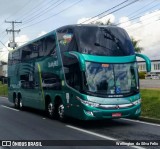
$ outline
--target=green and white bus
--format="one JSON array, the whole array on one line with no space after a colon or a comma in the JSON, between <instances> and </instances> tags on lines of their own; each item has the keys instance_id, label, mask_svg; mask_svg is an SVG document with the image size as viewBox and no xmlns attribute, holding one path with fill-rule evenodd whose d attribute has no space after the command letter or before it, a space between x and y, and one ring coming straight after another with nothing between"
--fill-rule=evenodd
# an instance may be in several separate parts
<instances>
[{"instance_id":1,"label":"green and white bus","mask_svg":"<svg viewBox=\"0 0 160 149\"><path fill-rule=\"evenodd\" d=\"M30 107L46 111L50 117L63 120L68 116L83 120L109 119L116 118L120 118L124 117L129 118L134 118L139 117L141 110L141 99L139 89L139 81L137 63L136 57L142 57L146 62L147 71L150 71L151 67L150 60L144 55L135 53L133 46L129 37L125 30L121 28L113 26L80 25L69 25L57 29L22 46L10 52L8 58L8 97L9 101L14 103L16 108Z\"/></svg>"}]
</instances>

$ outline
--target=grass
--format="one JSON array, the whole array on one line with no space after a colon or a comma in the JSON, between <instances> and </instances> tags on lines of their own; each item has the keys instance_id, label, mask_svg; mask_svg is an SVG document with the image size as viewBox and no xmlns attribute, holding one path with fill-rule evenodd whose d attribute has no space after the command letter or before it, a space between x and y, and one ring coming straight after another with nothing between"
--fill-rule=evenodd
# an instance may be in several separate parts
<instances>
[{"instance_id":1,"label":"grass","mask_svg":"<svg viewBox=\"0 0 160 149\"><path fill-rule=\"evenodd\" d=\"M160 119L160 89L141 89L142 106L142 113L141 115L145 117L156 118Z\"/></svg>"},{"instance_id":2,"label":"grass","mask_svg":"<svg viewBox=\"0 0 160 149\"><path fill-rule=\"evenodd\" d=\"M0 82L0 96L8 96L8 88L7 84L1 84Z\"/></svg>"}]
</instances>

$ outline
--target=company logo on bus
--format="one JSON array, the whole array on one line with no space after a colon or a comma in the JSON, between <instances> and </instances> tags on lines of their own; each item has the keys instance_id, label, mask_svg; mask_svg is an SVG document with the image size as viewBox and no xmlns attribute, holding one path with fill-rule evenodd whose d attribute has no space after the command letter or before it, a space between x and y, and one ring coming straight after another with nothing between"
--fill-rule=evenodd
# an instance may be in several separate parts
<instances>
[{"instance_id":1,"label":"company logo on bus","mask_svg":"<svg viewBox=\"0 0 160 149\"><path fill-rule=\"evenodd\" d=\"M116 109L119 109L119 105L116 105Z\"/></svg>"},{"instance_id":2,"label":"company logo on bus","mask_svg":"<svg viewBox=\"0 0 160 149\"><path fill-rule=\"evenodd\" d=\"M54 67L53 68L56 66L58 66L58 61L53 61L55 62L48 62L48 68Z\"/></svg>"}]
</instances>

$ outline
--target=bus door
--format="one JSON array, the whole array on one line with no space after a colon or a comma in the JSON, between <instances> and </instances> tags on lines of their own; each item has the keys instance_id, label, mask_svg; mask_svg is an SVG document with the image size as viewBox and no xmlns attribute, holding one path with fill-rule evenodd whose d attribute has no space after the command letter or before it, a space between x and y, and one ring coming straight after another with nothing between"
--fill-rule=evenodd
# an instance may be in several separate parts
<instances>
[{"instance_id":1,"label":"bus door","mask_svg":"<svg viewBox=\"0 0 160 149\"><path fill-rule=\"evenodd\" d=\"M76 111L77 115L79 115L78 112L81 111L77 109L79 108L78 105L76 98L76 97L78 93L79 91L80 93L81 87L81 82L82 84L81 76L82 72L80 70L78 61L76 59L76 63L71 64L65 67L64 66L65 77L68 88L66 90L66 102L69 108L67 108L68 112L73 116L75 115L74 111Z\"/></svg>"}]
</instances>

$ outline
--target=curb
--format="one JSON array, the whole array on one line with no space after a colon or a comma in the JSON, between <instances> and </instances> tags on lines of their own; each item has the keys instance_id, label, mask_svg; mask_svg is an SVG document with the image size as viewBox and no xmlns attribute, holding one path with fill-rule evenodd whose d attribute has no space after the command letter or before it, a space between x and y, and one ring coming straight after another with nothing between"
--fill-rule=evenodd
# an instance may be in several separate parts
<instances>
[{"instance_id":1,"label":"curb","mask_svg":"<svg viewBox=\"0 0 160 149\"><path fill-rule=\"evenodd\" d=\"M156 119L147 117L140 116L139 119L141 121L150 122L158 124L160 124L160 119Z\"/></svg>"}]
</instances>

